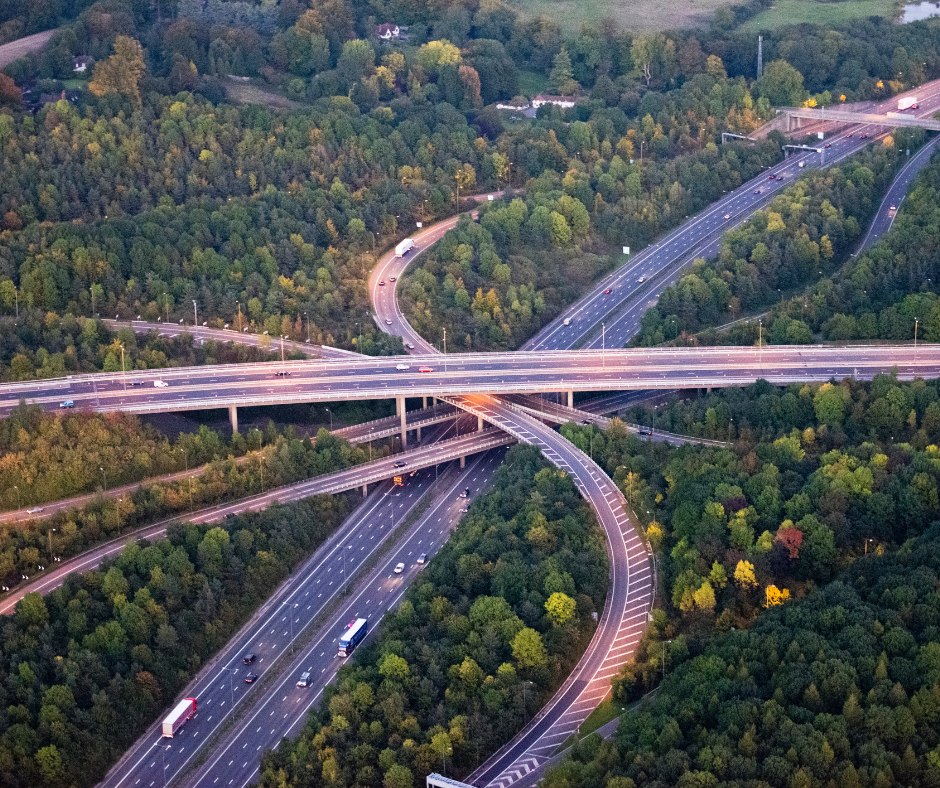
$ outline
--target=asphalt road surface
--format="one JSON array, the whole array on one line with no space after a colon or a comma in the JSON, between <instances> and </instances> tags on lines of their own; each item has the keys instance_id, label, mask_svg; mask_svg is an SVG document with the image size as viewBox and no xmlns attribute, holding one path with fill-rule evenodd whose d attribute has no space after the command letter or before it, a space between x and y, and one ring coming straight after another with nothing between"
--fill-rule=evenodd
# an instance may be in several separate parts
<instances>
[{"instance_id":1,"label":"asphalt road surface","mask_svg":"<svg viewBox=\"0 0 940 788\"><path fill-rule=\"evenodd\" d=\"M467 485L478 495L481 480L501 458L487 453L461 471L455 467L437 477L430 469L417 473L402 489L387 483L372 494L258 612L240 634L232 640L181 696L198 698L198 712L171 740L160 736L159 719L99 784L104 788L157 788L180 777L202 750L206 741L228 720L231 710L254 701L248 719L239 719L225 749L211 751L216 757L204 768L209 785L244 786L255 776L261 752L295 729L343 662L336 657L338 640L350 619L367 617L373 629L385 611L393 607L421 567L415 562L421 553L432 555L446 539L466 502L456 494ZM389 544L388 539L407 518L428 490L437 486L434 504L405 534ZM311 620L328 605L337 607L317 630L312 642L290 656L291 647ZM354 575L380 550L383 560L360 581ZM277 678L265 676L285 656L290 664ZM304 669L312 674L311 687L296 688L298 676ZM406 562L407 571L396 575L392 569L399 562ZM251 665L242 663L247 653L256 655ZM259 675L251 684L244 679L249 672Z\"/></svg>"}]
</instances>

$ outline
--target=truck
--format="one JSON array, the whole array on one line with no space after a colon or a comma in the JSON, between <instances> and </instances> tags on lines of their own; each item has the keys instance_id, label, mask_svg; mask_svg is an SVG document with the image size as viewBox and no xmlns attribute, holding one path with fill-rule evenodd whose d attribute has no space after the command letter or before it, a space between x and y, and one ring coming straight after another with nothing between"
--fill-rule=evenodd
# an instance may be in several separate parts
<instances>
[{"instance_id":1,"label":"truck","mask_svg":"<svg viewBox=\"0 0 940 788\"><path fill-rule=\"evenodd\" d=\"M197 700L194 698L187 698L180 701L177 705L164 720L162 724L162 736L172 738L177 731L181 728L183 724L195 714L197 709Z\"/></svg>"},{"instance_id":2,"label":"truck","mask_svg":"<svg viewBox=\"0 0 940 788\"><path fill-rule=\"evenodd\" d=\"M898 110L901 111L909 109L918 109L918 100L916 96L909 96L904 98L900 98L898 101Z\"/></svg>"},{"instance_id":3,"label":"truck","mask_svg":"<svg viewBox=\"0 0 940 788\"><path fill-rule=\"evenodd\" d=\"M415 248L414 240L410 238L405 238L395 246L395 257L404 257L407 253Z\"/></svg>"},{"instance_id":4,"label":"truck","mask_svg":"<svg viewBox=\"0 0 940 788\"><path fill-rule=\"evenodd\" d=\"M349 626L340 639L337 657L346 657L353 651L355 647L366 635L368 631L368 620L365 618L356 618Z\"/></svg>"}]
</instances>

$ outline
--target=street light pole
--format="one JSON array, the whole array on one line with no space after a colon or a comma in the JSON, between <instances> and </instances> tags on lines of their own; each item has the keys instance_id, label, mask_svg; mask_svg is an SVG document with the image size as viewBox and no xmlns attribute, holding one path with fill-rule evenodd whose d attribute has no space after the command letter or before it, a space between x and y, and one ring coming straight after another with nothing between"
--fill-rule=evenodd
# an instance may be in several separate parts
<instances>
[{"instance_id":1,"label":"street light pole","mask_svg":"<svg viewBox=\"0 0 940 788\"><path fill-rule=\"evenodd\" d=\"M284 352L284 342L285 336L281 334L281 347L282 365L285 361Z\"/></svg>"},{"instance_id":2,"label":"street light pole","mask_svg":"<svg viewBox=\"0 0 940 788\"><path fill-rule=\"evenodd\" d=\"M605 353L606 349L605 328L605 325L606 324L602 323L602 366L606 367L606 357Z\"/></svg>"},{"instance_id":3,"label":"street light pole","mask_svg":"<svg viewBox=\"0 0 940 788\"><path fill-rule=\"evenodd\" d=\"M108 492L107 491L107 478L106 473L103 467L99 467L99 469L102 473L103 475L104 489L104 493Z\"/></svg>"},{"instance_id":4,"label":"street light pole","mask_svg":"<svg viewBox=\"0 0 940 788\"><path fill-rule=\"evenodd\" d=\"M446 347L446 327L443 330L443 344L444 354L445 374L447 370Z\"/></svg>"},{"instance_id":5,"label":"street light pole","mask_svg":"<svg viewBox=\"0 0 940 788\"><path fill-rule=\"evenodd\" d=\"M193 298L194 314L194 327L198 325L197 304L196 300L194 299Z\"/></svg>"},{"instance_id":6,"label":"street light pole","mask_svg":"<svg viewBox=\"0 0 940 788\"><path fill-rule=\"evenodd\" d=\"M168 296L166 292L164 292L165 306L165 315L166 315L165 319L167 323L169 322L168 309Z\"/></svg>"},{"instance_id":7,"label":"street light pole","mask_svg":"<svg viewBox=\"0 0 940 788\"><path fill-rule=\"evenodd\" d=\"M917 343L917 339L918 321L919 323L918 318L915 317L915 322L914 343L914 347L916 350Z\"/></svg>"},{"instance_id":8,"label":"street light pole","mask_svg":"<svg viewBox=\"0 0 940 788\"><path fill-rule=\"evenodd\" d=\"M329 414L330 420L330 430L332 433L333 429L333 423L331 410L328 408L326 408L326 412Z\"/></svg>"},{"instance_id":9,"label":"street light pole","mask_svg":"<svg viewBox=\"0 0 940 788\"><path fill-rule=\"evenodd\" d=\"M307 325L307 335L308 333L307 343L309 344L311 340L310 332L310 328L309 317L308 313L305 310L304 315L306 317Z\"/></svg>"},{"instance_id":10,"label":"street light pole","mask_svg":"<svg viewBox=\"0 0 940 788\"><path fill-rule=\"evenodd\" d=\"M57 529L52 528L48 530L48 539L49 547L50 561L54 561L54 558L52 546L52 540L51 533Z\"/></svg>"},{"instance_id":11,"label":"street light pole","mask_svg":"<svg viewBox=\"0 0 940 788\"><path fill-rule=\"evenodd\" d=\"M238 321L237 323L238 327L238 331L241 332L242 328L241 323L241 319L240 302L236 300L236 304L238 311Z\"/></svg>"}]
</instances>

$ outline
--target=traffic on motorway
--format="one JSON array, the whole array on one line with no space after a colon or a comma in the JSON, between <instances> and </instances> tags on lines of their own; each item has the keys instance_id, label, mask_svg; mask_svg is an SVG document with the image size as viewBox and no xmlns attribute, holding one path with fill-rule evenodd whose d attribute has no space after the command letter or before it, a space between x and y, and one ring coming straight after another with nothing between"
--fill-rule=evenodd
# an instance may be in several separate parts
<instances>
[{"instance_id":1,"label":"traffic on motorway","mask_svg":"<svg viewBox=\"0 0 940 788\"><path fill-rule=\"evenodd\" d=\"M265 605L183 694L198 699L198 712L169 739L164 738L160 720L133 747L100 784L104 788L133 785L156 788L181 776L229 719L231 711L252 703L247 720L241 716L236 728L227 734L214 760L200 767L200 781L209 785L244 786L255 776L262 749L273 746L299 723L343 663L337 656L339 640L351 619L365 617L376 625L386 610L393 606L420 568L419 555L433 556L459 518L464 503L457 493L468 486L475 497L502 457L498 451L481 455L464 470L452 468L437 476L432 470L419 471L400 488L389 481L365 501ZM395 535L427 491L434 489L436 503L401 535ZM404 561L408 570L395 576L393 566ZM303 673L309 673L306 687L296 686ZM383 557L373 569L369 565L377 553ZM230 763L222 758L231 749ZM313 633L304 631L313 623Z\"/></svg>"}]
</instances>

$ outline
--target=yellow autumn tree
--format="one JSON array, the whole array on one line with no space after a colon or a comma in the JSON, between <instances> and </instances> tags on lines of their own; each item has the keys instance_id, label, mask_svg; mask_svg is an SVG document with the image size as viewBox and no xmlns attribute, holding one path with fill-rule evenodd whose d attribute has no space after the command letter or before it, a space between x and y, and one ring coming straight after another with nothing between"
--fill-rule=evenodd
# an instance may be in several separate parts
<instances>
[{"instance_id":1,"label":"yellow autumn tree","mask_svg":"<svg viewBox=\"0 0 940 788\"><path fill-rule=\"evenodd\" d=\"M102 96L113 93L131 97L137 106L141 107L141 99L139 89L139 82L145 70L145 66L141 44L134 39L126 36L117 36L114 43L114 54L106 61L102 61L96 65L89 89L95 96Z\"/></svg>"},{"instance_id":2,"label":"yellow autumn tree","mask_svg":"<svg viewBox=\"0 0 940 788\"><path fill-rule=\"evenodd\" d=\"M764 606L768 608L773 606L782 604L788 600L790 596L789 590L785 588L781 590L774 585L768 585L765 590L765 601Z\"/></svg>"},{"instance_id":3,"label":"yellow autumn tree","mask_svg":"<svg viewBox=\"0 0 940 788\"><path fill-rule=\"evenodd\" d=\"M734 576L736 582L745 588L749 587L756 586L756 581L754 568L753 564L745 560L740 560L736 566Z\"/></svg>"}]
</instances>

